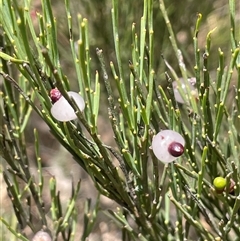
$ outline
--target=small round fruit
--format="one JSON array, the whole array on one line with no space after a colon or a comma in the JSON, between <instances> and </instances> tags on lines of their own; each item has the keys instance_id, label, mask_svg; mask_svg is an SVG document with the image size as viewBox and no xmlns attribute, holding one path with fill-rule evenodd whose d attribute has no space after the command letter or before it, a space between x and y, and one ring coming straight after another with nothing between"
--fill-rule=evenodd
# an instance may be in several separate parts
<instances>
[{"instance_id":1,"label":"small round fruit","mask_svg":"<svg viewBox=\"0 0 240 241\"><path fill-rule=\"evenodd\" d=\"M32 240L33 241L52 241L52 239L48 233L43 231L38 231L34 236Z\"/></svg>"},{"instance_id":2,"label":"small round fruit","mask_svg":"<svg viewBox=\"0 0 240 241\"><path fill-rule=\"evenodd\" d=\"M225 178L221 177L216 177L213 182L213 184L216 190L216 191L220 192L218 191L223 191L225 189L227 182Z\"/></svg>"},{"instance_id":3,"label":"small round fruit","mask_svg":"<svg viewBox=\"0 0 240 241\"><path fill-rule=\"evenodd\" d=\"M77 119L77 117L72 107L68 102L62 95L59 100L54 103L51 109L51 113L53 117L59 121L63 122L70 121L76 119ZM69 96L73 98L76 103L81 111L83 111L85 107L85 103L83 98L77 93L72 91L68 91L70 92L67 92Z\"/></svg>"},{"instance_id":4,"label":"small round fruit","mask_svg":"<svg viewBox=\"0 0 240 241\"><path fill-rule=\"evenodd\" d=\"M184 150L185 141L183 137L178 133L174 131L170 130L163 130L153 137L152 144L152 149L154 154L158 159L164 163L169 163L175 160L180 156L183 154Z\"/></svg>"},{"instance_id":5,"label":"small round fruit","mask_svg":"<svg viewBox=\"0 0 240 241\"><path fill-rule=\"evenodd\" d=\"M196 99L198 98L198 94L197 90L194 86L196 83L196 78L192 77L193 78L188 78L187 86L186 88L186 86L185 82L183 78L181 78L177 81L175 81L172 83L175 100L179 103L184 104L186 104L184 98L183 100L182 94L186 95L186 100L187 100L192 97ZM191 96L187 96L187 88L189 88ZM181 89L182 89L182 93L178 90Z\"/></svg>"}]
</instances>

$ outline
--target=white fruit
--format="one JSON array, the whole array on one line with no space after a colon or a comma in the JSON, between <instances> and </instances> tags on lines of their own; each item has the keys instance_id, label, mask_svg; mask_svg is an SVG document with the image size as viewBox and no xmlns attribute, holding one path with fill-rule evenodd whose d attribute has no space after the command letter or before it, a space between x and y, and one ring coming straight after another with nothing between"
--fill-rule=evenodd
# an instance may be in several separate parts
<instances>
[{"instance_id":1,"label":"white fruit","mask_svg":"<svg viewBox=\"0 0 240 241\"><path fill-rule=\"evenodd\" d=\"M163 130L153 137L152 144L152 149L154 154L161 162L165 163L169 163L173 161L179 157L183 153L184 149L185 141L183 137L178 133L174 131L170 130ZM173 146L177 147L173 150L172 151L172 146Z\"/></svg>"},{"instance_id":2,"label":"white fruit","mask_svg":"<svg viewBox=\"0 0 240 241\"><path fill-rule=\"evenodd\" d=\"M51 113L54 118L59 121L63 122L70 121L76 119L77 119L77 117L74 111L74 110L68 102L62 95L59 100L54 103L51 109ZM85 107L85 103L83 98L77 93L72 91L68 91L70 92L67 92L69 96L73 98L81 111L83 111Z\"/></svg>"},{"instance_id":3,"label":"white fruit","mask_svg":"<svg viewBox=\"0 0 240 241\"><path fill-rule=\"evenodd\" d=\"M40 231L36 233L32 240L33 241L52 241L51 237L50 236L47 232L41 231Z\"/></svg>"},{"instance_id":4,"label":"white fruit","mask_svg":"<svg viewBox=\"0 0 240 241\"><path fill-rule=\"evenodd\" d=\"M182 94L184 94L187 101L190 99L188 98L192 98L192 97L196 99L198 96L198 92L197 90L194 86L196 82L196 78L189 78L186 86L184 79L180 78L179 81L175 81L172 83L175 100L179 103L184 104L186 104L182 96ZM190 90L190 95L192 96L187 96L188 91L187 93L187 88L188 86L189 90ZM180 88L181 90L181 91L179 90Z\"/></svg>"}]
</instances>

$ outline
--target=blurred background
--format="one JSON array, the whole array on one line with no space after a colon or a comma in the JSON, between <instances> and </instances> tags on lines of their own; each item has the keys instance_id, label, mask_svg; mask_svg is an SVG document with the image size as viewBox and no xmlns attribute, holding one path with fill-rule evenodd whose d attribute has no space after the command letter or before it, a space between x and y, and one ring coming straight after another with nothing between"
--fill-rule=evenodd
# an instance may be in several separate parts
<instances>
[{"instance_id":1,"label":"blurred background","mask_svg":"<svg viewBox=\"0 0 240 241\"><path fill-rule=\"evenodd\" d=\"M229 30L230 22L227 1L221 0L211 0L202 1L186 0L179 2L179 0L166 0L165 4L167 8L168 14L178 42L178 46L183 53L185 62L189 73L189 77L194 76L194 64L193 35L198 12L203 16L202 24L198 35L200 51L203 55L207 33L216 28L212 35L211 61L209 61L209 67L211 71L215 72L218 66L218 50L220 47L225 54L226 62L231 54ZM65 149L63 149L51 134L48 127L43 122L35 113L32 113L31 120L27 129L27 135L26 140L28 144L28 152L30 159L34 160L35 156L34 149L34 142L33 129L36 128L39 133L41 146L40 151L44 173L46 188L44 199L48 210L50 205L49 199L48 182L51 177L55 176L57 180L57 186L60 191L62 201L66 203L71 193L71 184L72 178L76 183L80 178L82 181L78 204L79 216L77 240L79 240L82 232L82 211L84 207L84 202L86 198L91 198L94 204L97 196L97 192L92 182L88 176L75 162ZM73 38L77 41L79 37L77 17L79 13L83 18L87 18L89 31L91 62L91 73L94 81L95 71L101 69L96 55L96 48L102 49L106 59L106 66L111 61L116 62L114 50L114 45L112 32L111 13L111 0L71 0L70 3L74 26L72 30L73 34ZM121 0L119 3L119 38L121 49L121 57L123 64L125 79L128 80L130 73L128 64L131 59L132 43L132 25L134 22L138 34L140 30L140 21L143 10L143 1L137 1ZM154 0L154 67L158 81L164 86L166 83L164 72L167 70L161 56L162 54L175 71L180 75L179 67L171 46L167 29L159 7L159 2ZM77 90L77 80L69 43L69 34L67 26L67 18L64 5L64 1L52 0L52 8L57 21L58 37L61 65L70 82L71 88ZM89 238L90 241L99 240L107 241L109 240L116 241L121 240L121 233L112 220L108 218L100 212L93 232ZM107 108L101 108L101 106L107 106L104 84L101 88L102 91L100 109L100 115L98 125L103 142L110 145L114 145L113 140L113 134L110 124L107 119ZM13 219L13 213L11 203L8 198L3 181L1 180L2 211L3 215ZM41 13L41 0L32 0L31 13L37 33L38 31L37 12ZM104 197L100 197L100 204L102 210L116 208L116 204L112 201ZM32 236L31 231L26 228L25 232L30 239ZM32 173L36 175L37 169L32 164ZM240 23L240 10L238 16L238 23ZM235 1L238 6L238 10L240 5L239 1ZM110 68L108 67L109 75L111 75Z\"/></svg>"}]
</instances>

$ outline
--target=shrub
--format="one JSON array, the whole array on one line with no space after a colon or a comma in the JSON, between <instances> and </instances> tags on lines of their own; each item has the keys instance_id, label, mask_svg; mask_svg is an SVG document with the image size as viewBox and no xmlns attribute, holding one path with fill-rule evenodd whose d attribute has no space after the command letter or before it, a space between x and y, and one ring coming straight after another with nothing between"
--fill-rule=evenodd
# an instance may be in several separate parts
<instances>
[{"instance_id":1,"label":"shrub","mask_svg":"<svg viewBox=\"0 0 240 241\"><path fill-rule=\"evenodd\" d=\"M1 37L0 68L2 79L1 106L2 122L0 136L2 162L1 170L14 213L8 215L2 210L1 220L4 232L12 233L11 240L87 240L94 229L101 212L120 227L122 240L238 240L240 235L239 198L239 157L240 75L239 32L235 1L229 0L228 31L231 46L224 45L225 53L215 45L211 48L212 40L221 36L212 37L214 29L205 34L201 27L206 17L198 13L194 30L187 24L180 33L181 23L185 17L177 0L174 5L163 1L112 1L112 5L107 1L82 1L80 9L68 0L53 5L49 0L42 0L37 12L32 11L31 1L1 0L0 11ZM100 205L99 197L95 200L86 199L82 215L78 213L79 194L81 181L67 180L71 185L71 194L68 202L59 195L62 187L57 185L55 176L51 176L48 184L44 174L39 127L33 121L33 113L37 114L48 127L52 135L73 157L76 162L91 178L99 194L114 201L118 207L106 209ZM99 123L100 117L111 124L111 132L114 138L105 143L100 135L102 127ZM192 36L194 40L185 39L190 47L185 51L178 47L176 36ZM80 93L85 103L79 105L78 101L81 97L67 93L73 89ZM28 139L33 141L35 157L29 153ZM60 97L64 107L52 109ZM33 139L29 133L29 125L34 126ZM173 135L166 132L156 135L162 130L173 130ZM185 8L186 15L191 16L191 24L193 15ZM203 36L206 40L203 48L200 42ZM82 10L86 18L75 13ZM75 112L67 119L69 109ZM204 3L199 3L198 8L200 13ZM185 4L192 10L191 0ZM83 231L79 234L78 229L82 226ZM47 191L49 199L43 197ZM78 216L85 216L81 222ZM139 10L143 16L139 20ZM35 166L38 173L32 172ZM64 119L58 118L65 113Z\"/></svg>"}]
</instances>

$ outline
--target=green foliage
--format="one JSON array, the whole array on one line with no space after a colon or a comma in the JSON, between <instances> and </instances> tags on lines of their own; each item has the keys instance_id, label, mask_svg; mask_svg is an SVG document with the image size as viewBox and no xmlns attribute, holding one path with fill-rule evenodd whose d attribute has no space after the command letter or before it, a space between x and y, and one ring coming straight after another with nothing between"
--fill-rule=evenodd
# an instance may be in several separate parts
<instances>
[{"instance_id":1,"label":"green foliage","mask_svg":"<svg viewBox=\"0 0 240 241\"><path fill-rule=\"evenodd\" d=\"M49 0L41 0L41 9L35 17L31 15L31 1L1 0L0 9L0 18L1 30L0 73L3 78L0 107L2 122L0 136L0 148L2 159L1 171L13 208L18 225L1 216L2 223L13 235L12 240L30 240L23 231L27 226L34 235L40 228L51 234L53 240L87 240L94 227L100 210L116 222L122 231L122 240L237 240L240 235L239 221L240 191L239 183L240 173L239 157L240 77L239 31L237 27L235 0L229 0L229 16L230 26L228 30L231 46L225 54L219 47L218 54L214 54L211 48L214 29L205 34L205 46L202 50L198 41L201 36L202 13L197 15L194 31L190 32L190 26L186 27L188 34L192 34L192 55L182 51L176 39L177 30L173 27L175 6L171 5L165 6L168 2L148 0L123 3L117 0L112 0L112 5L107 1L81 1L84 7L83 14L92 13L93 18L77 14L74 5L68 0L60 4L65 6L66 46L60 45L58 21ZM101 210L98 197L96 204L92 208L90 199L85 201L83 232L79 238L76 234L79 217L76 207L80 188L80 181L75 184L72 180L72 189L68 204L62 201L55 177L51 177L49 183L44 179L37 125L34 133L35 163L31 163L26 144L26 129L30 122L32 112L37 113L56 139L73 157L77 164L85 170L93 181L99 193L115 201L119 206L112 210ZM185 153L175 162L164 166L155 157L151 148L152 137L162 129L170 129L179 132L185 139ZM52 103L48 93L56 86L75 110L78 120L69 122L58 122L51 114ZM184 91L179 89L185 104L176 103L172 81L179 83L181 78L187 87L188 78L196 76L197 99L188 86ZM102 128L97 124L101 113L111 124L115 139L111 145L104 143L99 134ZM82 113L66 92L73 88L77 89L85 100L86 108ZM226 178L226 187L223 193L217 193L212 181L218 176ZM43 187L48 187L50 195L50 213L47 212L43 194ZM135 7L142 13L126 20L128 24L124 24L126 15L134 12ZM32 164L38 168L37 176L30 172ZM35 210L37 222L33 222L33 205ZM211 66L217 57L219 66ZM106 11L111 11L111 16L104 17ZM163 29L164 35L160 35L159 29ZM199 13L203 4L199 4Z\"/></svg>"}]
</instances>

